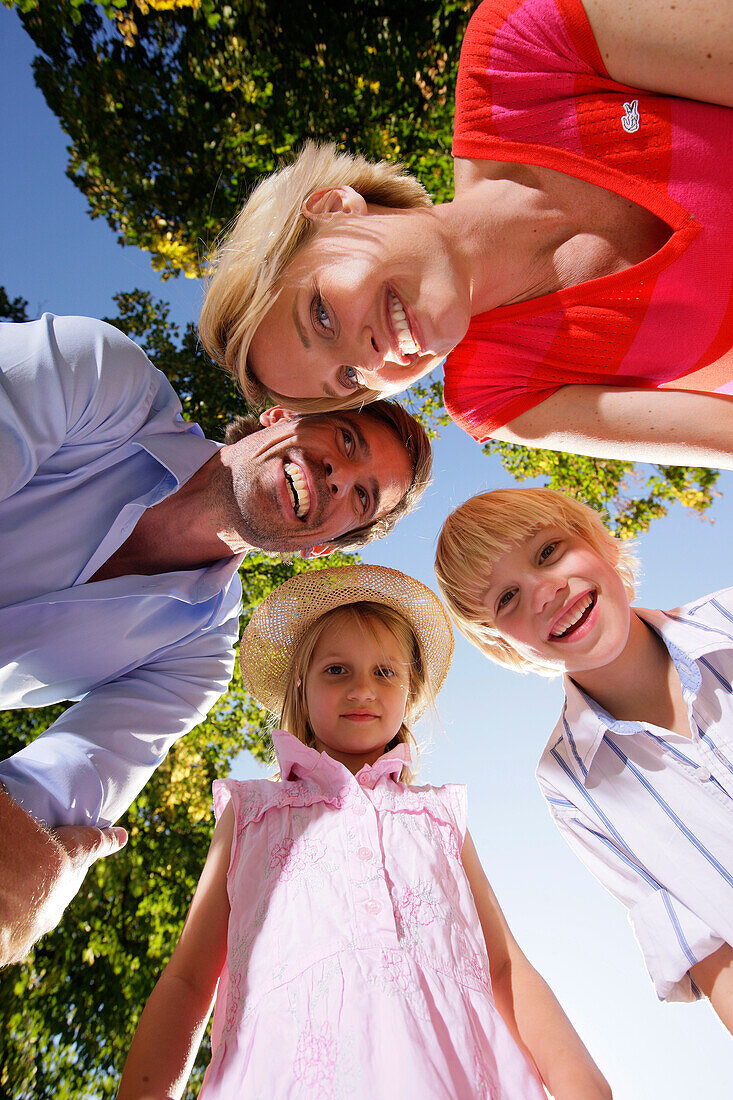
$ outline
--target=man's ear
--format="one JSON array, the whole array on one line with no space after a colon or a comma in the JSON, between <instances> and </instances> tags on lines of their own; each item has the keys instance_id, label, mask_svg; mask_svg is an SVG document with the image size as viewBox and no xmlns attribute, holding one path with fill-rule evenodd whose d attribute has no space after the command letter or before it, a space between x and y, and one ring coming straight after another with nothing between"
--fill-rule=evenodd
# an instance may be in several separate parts
<instances>
[{"instance_id":1,"label":"man's ear","mask_svg":"<svg viewBox=\"0 0 733 1100\"><path fill-rule=\"evenodd\" d=\"M321 189L312 193L303 202L301 206L301 213L305 218L313 219L326 215L337 213L357 214L362 215L367 213L367 204L364 198L353 188L347 185L342 187Z\"/></svg>"},{"instance_id":2,"label":"man's ear","mask_svg":"<svg viewBox=\"0 0 733 1100\"><path fill-rule=\"evenodd\" d=\"M281 406L274 406L265 410L260 414L259 419L260 424L264 427L273 426L280 422L294 419L298 414Z\"/></svg>"},{"instance_id":3,"label":"man's ear","mask_svg":"<svg viewBox=\"0 0 733 1100\"><path fill-rule=\"evenodd\" d=\"M301 551L301 556L305 559L310 560L330 555L337 549L332 544L318 544L306 550Z\"/></svg>"}]
</instances>

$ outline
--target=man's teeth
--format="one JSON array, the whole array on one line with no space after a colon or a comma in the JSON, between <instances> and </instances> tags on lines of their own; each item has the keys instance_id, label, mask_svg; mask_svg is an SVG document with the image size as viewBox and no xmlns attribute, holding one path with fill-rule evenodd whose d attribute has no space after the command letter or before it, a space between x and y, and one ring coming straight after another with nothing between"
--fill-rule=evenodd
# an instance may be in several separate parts
<instances>
[{"instance_id":1,"label":"man's teeth","mask_svg":"<svg viewBox=\"0 0 733 1100\"><path fill-rule=\"evenodd\" d=\"M409 324L406 318L405 312L399 300L390 290L389 297L389 304L391 319L396 336L400 353L406 356L418 353L420 349L413 339Z\"/></svg>"},{"instance_id":2,"label":"man's teeth","mask_svg":"<svg viewBox=\"0 0 733 1100\"><path fill-rule=\"evenodd\" d=\"M296 464L289 462L284 464L284 470L286 477L286 482L295 513L298 518L302 518L307 515L310 507L310 494L300 469Z\"/></svg>"},{"instance_id":3,"label":"man's teeth","mask_svg":"<svg viewBox=\"0 0 733 1100\"><path fill-rule=\"evenodd\" d=\"M569 631L583 616L593 604L594 600L594 596L590 594L585 597L568 612L556 625L551 634L552 637L560 637Z\"/></svg>"}]
</instances>

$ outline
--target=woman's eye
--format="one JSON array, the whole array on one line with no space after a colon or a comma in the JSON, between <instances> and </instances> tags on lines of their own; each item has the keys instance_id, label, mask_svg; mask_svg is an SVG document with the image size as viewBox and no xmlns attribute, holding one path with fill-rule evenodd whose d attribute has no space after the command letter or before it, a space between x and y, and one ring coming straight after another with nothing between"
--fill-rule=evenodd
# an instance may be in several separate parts
<instances>
[{"instance_id":1,"label":"woman's eye","mask_svg":"<svg viewBox=\"0 0 733 1100\"><path fill-rule=\"evenodd\" d=\"M341 372L342 378L342 384L347 388L353 390L364 386L364 382L357 369L349 365L344 365Z\"/></svg>"},{"instance_id":2,"label":"woman's eye","mask_svg":"<svg viewBox=\"0 0 733 1100\"><path fill-rule=\"evenodd\" d=\"M557 543L551 542L544 546L540 552L539 559L541 562L547 560L553 553L557 547Z\"/></svg>"},{"instance_id":3,"label":"woman's eye","mask_svg":"<svg viewBox=\"0 0 733 1100\"><path fill-rule=\"evenodd\" d=\"M314 325L319 330L329 335L333 334L333 326L328 312L320 295L315 295L311 304L311 313Z\"/></svg>"}]
</instances>

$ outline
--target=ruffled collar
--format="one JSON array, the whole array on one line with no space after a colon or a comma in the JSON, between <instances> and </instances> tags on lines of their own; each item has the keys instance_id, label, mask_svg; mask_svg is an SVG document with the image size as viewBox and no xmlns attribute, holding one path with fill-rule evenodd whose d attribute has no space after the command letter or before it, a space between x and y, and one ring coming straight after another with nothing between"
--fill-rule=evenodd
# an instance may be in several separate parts
<instances>
[{"instance_id":1,"label":"ruffled collar","mask_svg":"<svg viewBox=\"0 0 733 1100\"><path fill-rule=\"evenodd\" d=\"M342 785L345 776L352 776L346 767L326 754L308 746L286 731L278 729L272 733L273 742L282 780L314 779L338 781ZM393 749L383 755L372 765L364 765L355 778L363 786L375 787L380 781L390 778L398 780L403 767L411 764L410 745L401 743Z\"/></svg>"}]
</instances>

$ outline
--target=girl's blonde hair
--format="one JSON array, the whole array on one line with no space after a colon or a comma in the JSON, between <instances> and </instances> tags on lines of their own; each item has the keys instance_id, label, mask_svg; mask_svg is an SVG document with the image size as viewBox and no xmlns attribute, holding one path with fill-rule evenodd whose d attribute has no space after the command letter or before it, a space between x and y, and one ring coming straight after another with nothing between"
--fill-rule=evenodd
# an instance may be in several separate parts
<instances>
[{"instance_id":1,"label":"girl's blonde hair","mask_svg":"<svg viewBox=\"0 0 733 1100\"><path fill-rule=\"evenodd\" d=\"M288 680L279 720L281 726L309 747L316 747L316 734L310 725L306 699L306 683L314 652L325 630L339 620L350 619L356 622L362 630L376 640L375 624L380 624L389 631L403 651L409 670L408 696L404 718L400 728L384 751L388 751L401 743L410 744L415 761L413 769L403 766L400 778L405 783L413 782L418 756L418 747L410 728L414 715L419 715L426 706L432 706L434 702L420 640L406 618L391 607L378 602L365 601L336 607L312 622L298 643L292 655Z\"/></svg>"},{"instance_id":2,"label":"girl's blonde hair","mask_svg":"<svg viewBox=\"0 0 733 1100\"><path fill-rule=\"evenodd\" d=\"M443 525L438 541L435 568L439 588L452 619L467 639L490 659L511 669L551 676L558 675L558 669L542 664L504 638L494 624L483 599L494 566L498 559L541 528L555 526L583 539L618 572L630 602L634 599L639 564L630 542L618 539L608 530L592 508L562 493L548 489L507 489L488 492L474 496L452 512Z\"/></svg>"},{"instance_id":3,"label":"girl's blonde hair","mask_svg":"<svg viewBox=\"0 0 733 1100\"><path fill-rule=\"evenodd\" d=\"M316 234L317 224L301 212L304 201L317 190L351 186L369 203L396 208L428 207L432 203L423 185L400 165L383 162L371 163L360 155L338 152L335 144L317 144L309 140L292 163L260 181L212 256L209 279L199 323L200 338L209 355L237 379L249 407L260 408L269 400L299 412L319 412L342 408L356 408L383 395L363 386L341 399L333 398L293 399L267 390L253 374L247 362L250 343L257 329L279 295L283 275L298 251Z\"/></svg>"}]
</instances>

